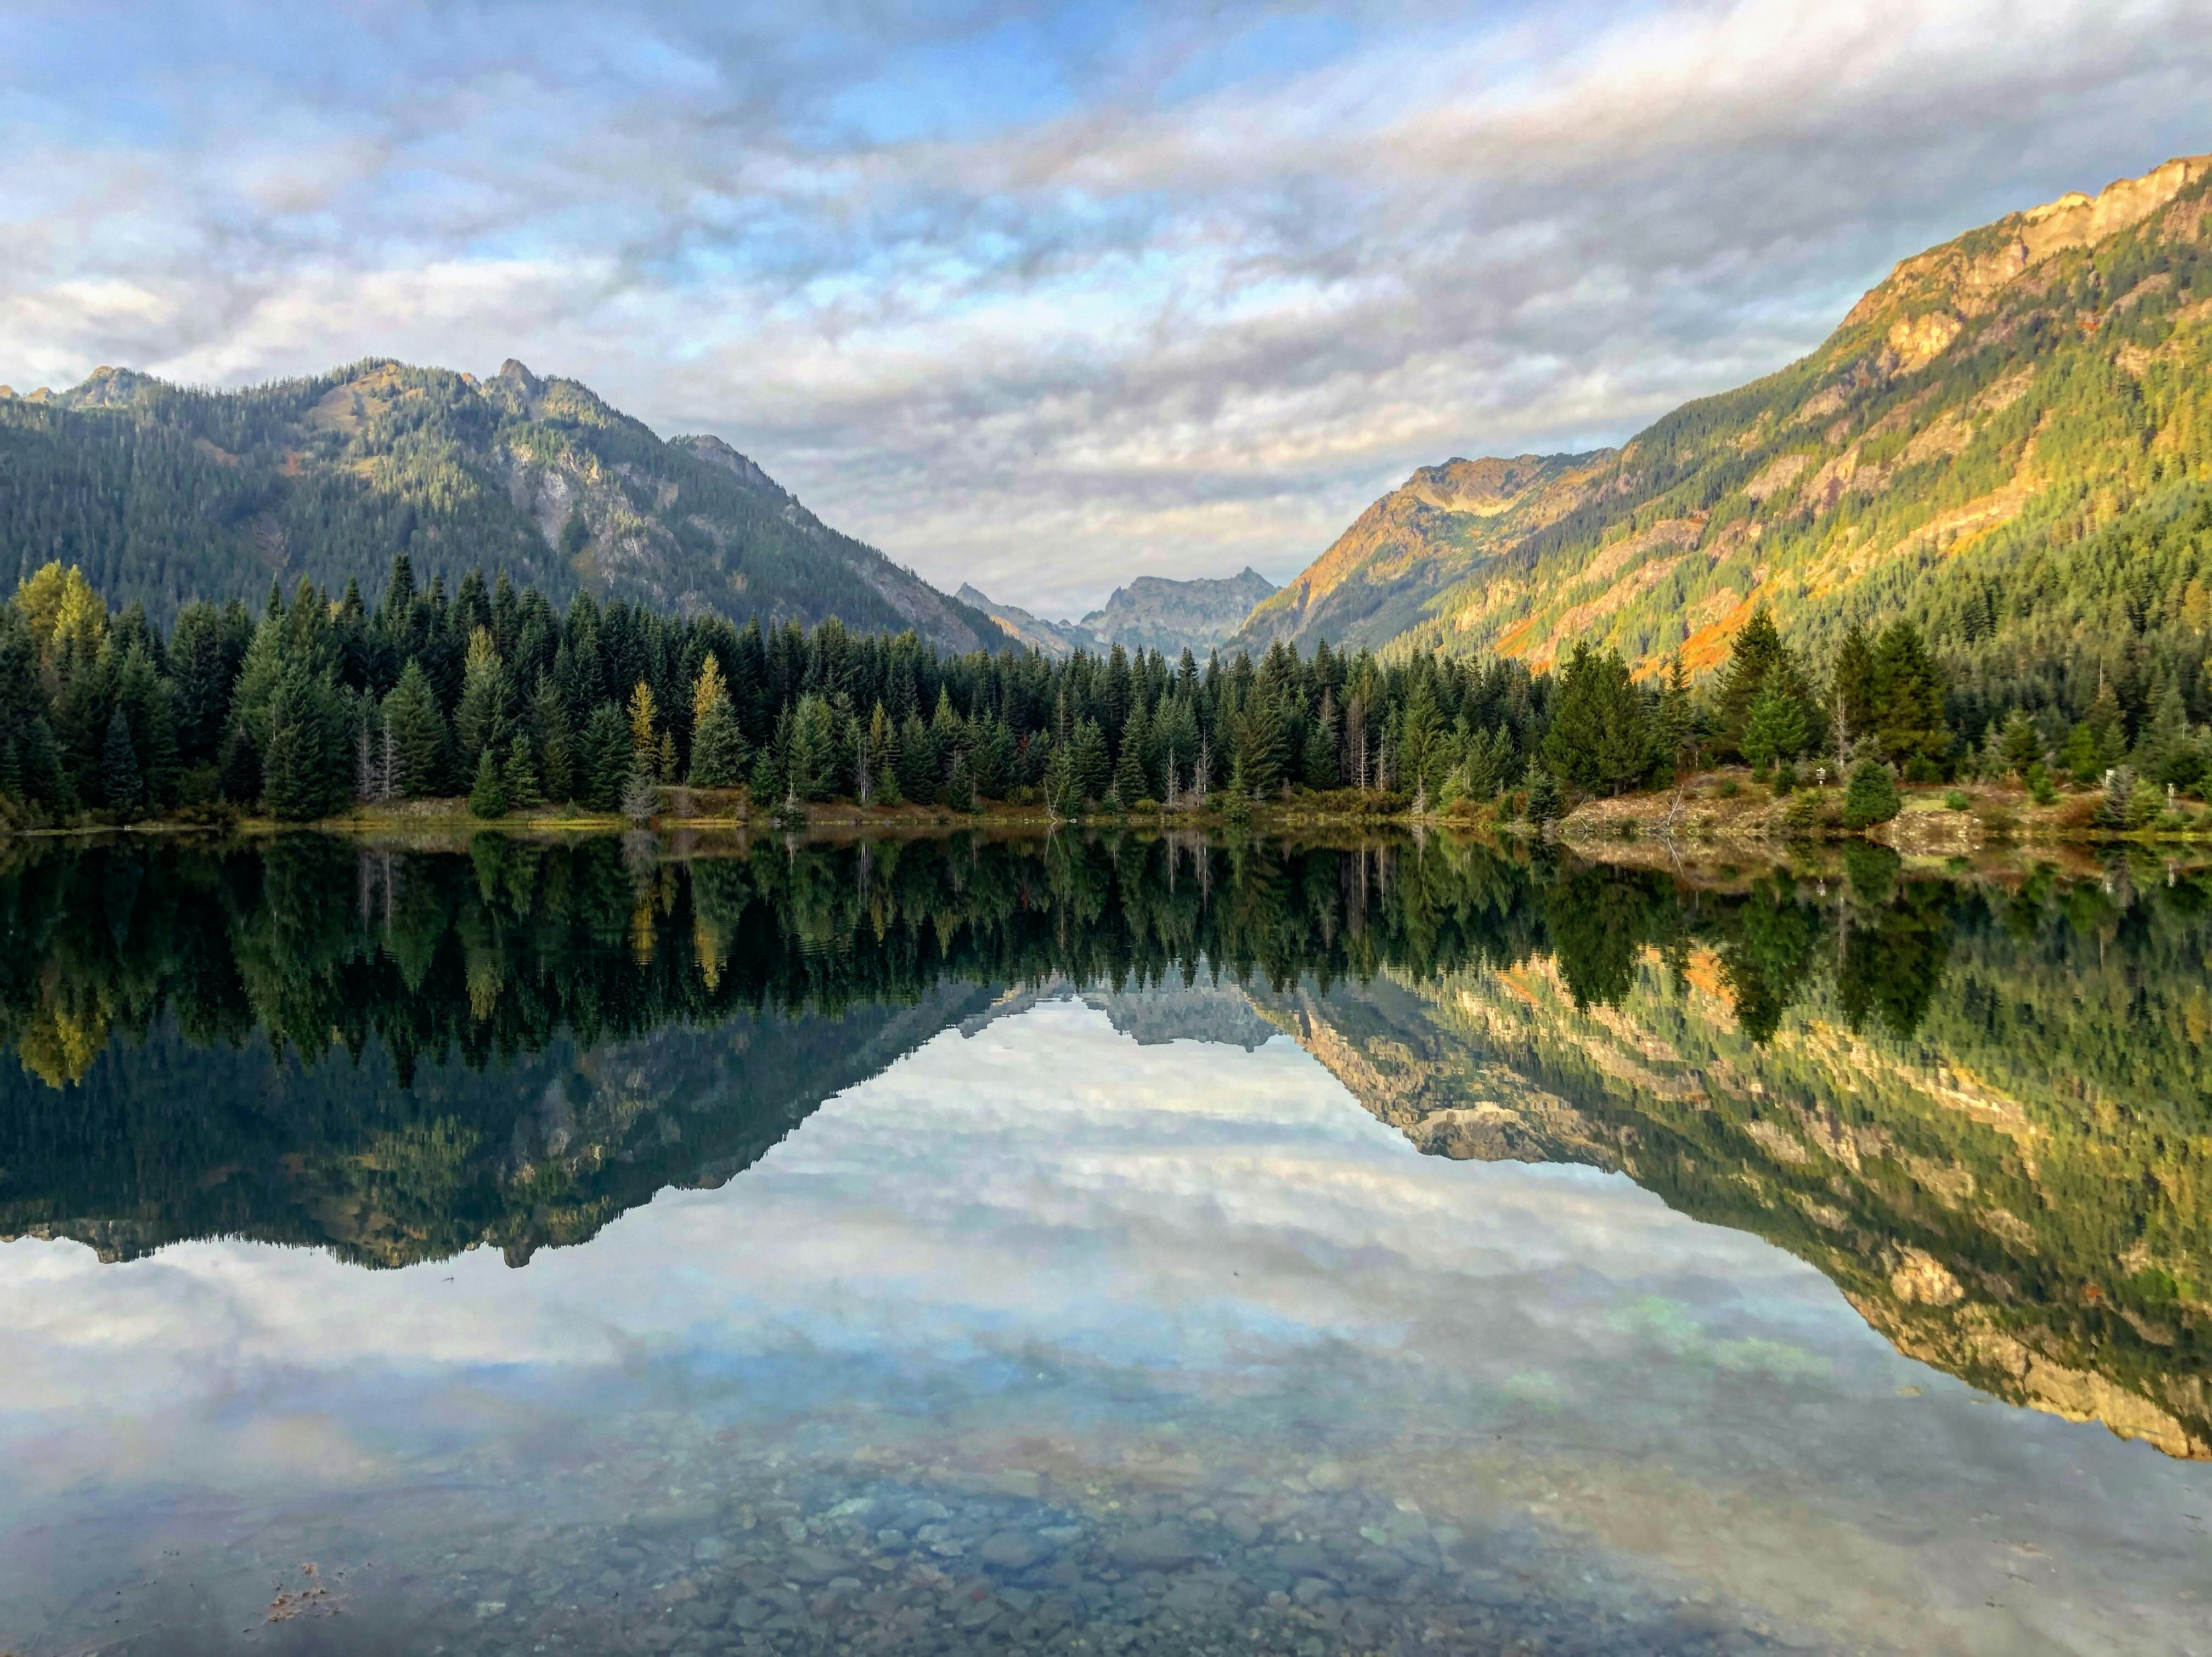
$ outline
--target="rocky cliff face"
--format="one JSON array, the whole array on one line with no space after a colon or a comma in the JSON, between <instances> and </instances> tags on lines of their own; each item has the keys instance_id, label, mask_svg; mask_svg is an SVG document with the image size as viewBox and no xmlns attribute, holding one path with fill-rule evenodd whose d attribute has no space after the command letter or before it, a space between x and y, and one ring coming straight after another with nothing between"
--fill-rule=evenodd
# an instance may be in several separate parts
<instances>
[{"instance_id":1,"label":"rocky cliff face","mask_svg":"<svg viewBox=\"0 0 2212 1657\"><path fill-rule=\"evenodd\" d=\"M2033 560L2069 566L2073 545L2134 513L2160 522L2191 510L2212 481L2212 156L2199 155L2002 220L1899 264L1814 354L1751 385L1685 406L1615 452L1467 462L1425 470L1375 506L1244 628L1237 641L1258 646L1274 638L1500 653L1547 665L1585 639L1650 667L1678 650L1694 671L1720 662L1735 630L1760 603L1816 646L1847 624L1909 610L1963 646L2082 624L2083 596L2118 615L2126 596L2104 592L2094 571L2064 567L2031 580L2020 572ZM2149 595L2154 610L2191 604L2185 578Z\"/></svg>"},{"instance_id":2,"label":"rocky cliff face","mask_svg":"<svg viewBox=\"0 0 2212 1657\"><path fill-rule=\"evenodd\" d=\"M1200 659L1230 639L1259 604L1277 591L1273 584L1249 568L1235 577L1182 580L1143 576L1115 591L1104 606L1084 617L1080 625L1107 644L1119 643L1129 651L1156 650L1172 659L1187 647Z\"/></svg>"}]
</instances>

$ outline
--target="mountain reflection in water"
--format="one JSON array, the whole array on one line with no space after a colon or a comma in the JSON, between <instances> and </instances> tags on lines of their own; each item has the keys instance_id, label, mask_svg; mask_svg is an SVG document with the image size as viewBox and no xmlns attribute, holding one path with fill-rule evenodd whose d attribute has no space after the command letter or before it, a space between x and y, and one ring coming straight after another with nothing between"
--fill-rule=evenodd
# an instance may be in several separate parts
<instances>
[{"instance_id":1,"label":"mountain reflection in water","mask_svg":"<svg viewBox=\"0 0 2212 1657\"><path fill-rule=\"evenodd\" d=\"M820 1190L869 1201L866 1168L905 1169L968 1134L975 1190L1024 1174L1004 1134L931 1114L951 1091L988 1092L987 1032L1034 1029L1066 1047L1064 1076L1028 1037L1020 1090L1060 1111L1054 1203L1114 1201L1079 1170L1093 1119L1054 1097L1113 1094L1095 1023L1161 1053L1143 1077L1187 1077L1195 1102L1257 1086L1320 1101L1304 1050L1379 1122L1435 1156L1621 1173L1680 1214L1771 1243L1817 1268L1896 1350L1998 1398L2142 1442L2183 1462L2212 1455L2205 1296L2212 1215L2199 1195L2212 1148L2212 877L2117 865L2100 879L1978 883L1907 872L1876 847L1822 875L1698 882L1440 840L1313 846L1064 832L1045 839L697 844L678 855L644 837L544 844L485 835L463 856L371 850L311 835L222 851L173 843L20 848L0 877L0 1035L19 1060L0 1080L0 1237L85 1242L105 1261L197 1260L195 1238L307 1245L356 1266L405 1269L491 1245L514 1267L588 1241L602 1264L638 1246L600 1233L670 1187L724 1187L769 1217L811 1156L826 1159L779 1237L820 1226ZM1255 1302L1226 1318L1079 1332L1116 1314L1110 1284L1088 1314L1011 1301L991 1319L1147 1370L1235 1373L1231 1353L1279 1339ZM1345 1330L1341 1374L1360 1404L1304 1398L1287 1418L1357 1421L1404 1382L1369 1374L1380 1326L1352 1333L1392 1298L1416 1348L1450 1317L1379 1278L1366 1307L1280 1308L1286 1320ZM1721 1338L1668 1299L1605 1314L1669 1363L1787 1387L1804 1363L1763 1336ZM972 1484L1013 1431L1073 1434L1110 1461L1117 1384L1024 1402L931 1452ZM835 1317L806 1330L807 1358L747 1357L746 1395L812 1398L800 1416L827 1434L853 1387ZM1206 1204L1265 1204L1313 1147L1265 1144L1255 1118L1208 1141ZM930 1272L959 1228L885 1217L882 1256L821 1265L824 1315L871 1273ZM1649 1648L1702 1649L1711 1629L1625 1599L1562 1638L1607 1650L1605 1618L1645 1618ZM835 1507L926 1508L933 1498L799 1465L775 1472ZM903 1136L851 1111L758 1163L831 1099L872 1100L914 1089ZM1218 1522L1228 1502L1282 1548L1293 1526L1226 1486L1154 1526ZM1477 1188L1499 1207L1595 1200L1565 1173ZM880 1315L944 1360L985 1338L970 1321L934 1331L919 1304ZM1214 1381L1193 1381L1184 1431L1250 1435ZM1563 1405L1540 1364L1492 1378L1528 1422ZM1452 1556L1431 1496L1418 1548L1377 1508L1368 1547ZM701 1649L749 1649L742 1608L709 1628L659 1624ZM1340 1619L1287 1627L1283 1649L1364 1635ZM1152 1110L1136 1138L1174 1153L1178 1117ZM1331 1178L1382 1178L1363 1138ZM1346 1295L1364 1281L1354 1244L1336 1242ZM1043 1486L1023 1474L991 1497L1025 1501ZM1365 1642L1415 1638L1408 1611ZM1280 1592L1322 1578L1282 1565Z\"/></svg>"}]
</instances>

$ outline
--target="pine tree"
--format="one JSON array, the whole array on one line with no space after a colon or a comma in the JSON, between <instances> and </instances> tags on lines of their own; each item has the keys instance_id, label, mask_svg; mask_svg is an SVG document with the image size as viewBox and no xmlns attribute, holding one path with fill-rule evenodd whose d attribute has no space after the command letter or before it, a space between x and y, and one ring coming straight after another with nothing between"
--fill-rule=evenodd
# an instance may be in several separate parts
<instances>
[{"instance_id":1,"label":"pine tree","mask_svg":"<svg viewBox=\"0 0 2212 1657\"><path fill-rule=\"evenodd\" d=\"M144 791L139 765L133 750L129 723L119 705L110 718L102 750L101 773L102 794L108 809L123 816L133 815L143 802Z\"/></svg>"},{"instance_id":2,"label":"pine tree","mask_svg":"<svg viewBox=\"0 0 2212 1657\"><path fill-rule=\"evenodd\" d=\"M623 790L635 763L635 754L630 728L621 710L612 701L603 701L592 711L581 744L583 763L578 787L578 797L595 811L615 812L620 808Z\"/></svg>"},{"instance_id":3,"label":"pine tree","mask_svg":"<svg viewBox=\"0 0 2212 1657\"><path fill-rule=\"evenodd\" d=\"M1869 759L1859 762L1851 774L1844 804L1843 822L1847 828L1859 829L1893 818L1901 808L1901 798L1887 768L1878 761Z\"/></svg>"},{"instance_id":4,"label":"pine tree","mask_svg":"<svg viewBox=\"0 0 2212 1657\"><path fill-rule=\"evenodd\" d=\"M537 772L526 738L518 733L511 741L501 777L508 810L526 810L543 803Z\"/></svg>"},{"instance_id":5,"label":"pine tree","mask_svg":"<svg viewBox=\"0 0 2212 1657\"><path fill-rule=\"evenodd\" d=\"M325 686L311 677L304 666L295 665L285 670L269 703L266 718L268 738L262 754L263 799L270 815L283 821L309 821L340 810L349 792L349 758Z\"/></svg>"},{"instance_id":6,"label":"pine tree","mask_svg":"<svg viewBox=\"0 0 2212 1657\"><path fill-rule=\"evenodd\" d=\"M976 795L973 776L964 753L956 752L947 781L945 803L951 809L963 812L973 812L976 807Z\"/></svg>"},{"instance_id":7,"label":"pine tree","mask_svg":"<svg viewBox=\"0 0 2212 1657\"><path fill-rule=\"evenodd\" d=\"M539 779L545 798L556 804L565 803L574 798L575 782L573 744L566 704L552 676L541 671L532 705L531 722L538 747Z\"/></svg>"},{"instance_id":8,"label":"pine tree","mask_svg":"<svg viewBox=\"0 0 2212 1657\"><path fill-rule=\"evenodd\" d=\"M657 725L658 711L653 691L645 679L640 677L632 689L627 708L629 730L635 766L657 780L659 755Z\"/></svg>"},{"instance_id":9,"label":"pine tree","mask_svg":"<svg viewBox=\"0 0 2212 1657\"><path fill-rule=\"evenodd\" d=\"M393 734L399 774L392 781L399 792L411 798L440 793L446 785L447 727L419 659L410 656L394 689L386 698L381 710L385 725Z\"/></svg>"},{"instance_id":10,"label":"pine tree","mask_svg":"<svg viewBox=\"0 0 2212 1657\"><path fill-rule=\"evenodd\" d=\"M1875 723L1875 663L1874 648L1862 627L1853 622L1839 645L1832 674L1832 690L1840 730L1840 741L1846 749L1874 733ZM1839 750L1837 757L1839 765L1848 762L1850 755Z\"/></svg>"},{"instance_id":11,"label":"pine tree","mask_svg":"<svg viewBox=\"0 0 2212 1657\"><path fill-rule=\"evenodd\" d=\"M481 753L503 746L504 728L507 719L508 685L506 673L489 628L478 627L471 634L465 662L463 687L454 720L454 732L464 771L473 775Z\"/></svg>"},{"instance_id":12,"label":"pine tree","mask_svg":"<svg viewBox=\"0 0 2212 1657\"><path fill-rule=\"evenodd\" d=\"M1762 775L1775 761L1791 761L1808 745L1809 737L1803 703L1781 684L1779 675L1772 675L1751 707L1741 744L1744 756Z\"/></svg>"},{"instance_id":13,"label":"pine tree","mask_svg":"<svg viewBox=\"0 0 2212 1657\"><path fill-rule=\"evenodd\" d=\"M1306 786L1321 792L1339 787L1337 718L1333 690L1324 685L1317 716L1309 725L1300 762L1301 778ZM1317 652L1316 671L1320 671L1322 659Z\"/></svg>"},{"instance_id":14,"label":"pine tree","mask_svg":"<svg viewBox=\"0 0 2212 1657\"><path fill-rule=\"evenodd\" d=\"M1591 792L1618 793L1640 781L1651 761L1643 703L1618 652L1596 653L1584 643L1577 645L1560 682L1551 723L1542 744L1547 769L1563 782Z\"/></svg>"},{"instance_id":15,"label":"pine tree","mask_svg":"<svg viewBox=\"0 0 2212 1657\"><path fill-rule=\"evenodd\" d=\"M473 782L468 800L471 814L481 819L495 819L504 816L508 809L508 801L501 769L490 748L485 747L479 754Z\"/></svg>"},{"instance_id":16,"label":"pine tree","mask_svg":"<svg viewBox=\"0 0 2212 1657\"><path fill-rule=\"evenodd\" d=\"M690 781L695 787L725 788L738 786L744 780L749 757L744 736L726 695L716 697L706 706L695 724Z\"/></svg>"},{"instance_id":17,"label":"pine tree","mask_svg":"<svg viewBox=\"0 0 2212 1657\"><path fill-rule=\"evenodd\" d=\"M1721 677L1716 701L1724 740L1734 751L1740 753L1752 707L1772 672L1784 665L1788 652L1767 606L1759 605L1732 640L1730 659Z\"/></svg>"},{"instance_id":18,"label":"pine tree","mask_svg":"<svg viewBox=\"0 0 2212 1657\"><path fill-rule=\"evenodd\" d=\"M905 798L901 786L899 744L891 719L881 701L875 703L866 737L872 800L889 806L902 804Z\"/></svg>"},{"instance_id":19,"label":"pine tree","mask_svg":"<svg viewBox=\"0 0 2212 1657\"><path fill-rule=\"evenodd\" d=\"M1111 786L1121 809L1129 809L1152 797L1139 757L1138 744L1125 738L1121 756L1115 768Z\"/></svg>"},{"instance_id":20,"label":"pine tree","mask_svg":"<svg viewBox=\"0 0 2212 1657\"><path fill-rule=\"evenodd\" d=\"M1950 745L1950 734L1944 722L1942 677L1917 626L1902 619L1886 629L1875 652L1873 734L1878 753L1911 776L1922 772L1933 780L1935 764Z\"/></svg>"}]
</instances>

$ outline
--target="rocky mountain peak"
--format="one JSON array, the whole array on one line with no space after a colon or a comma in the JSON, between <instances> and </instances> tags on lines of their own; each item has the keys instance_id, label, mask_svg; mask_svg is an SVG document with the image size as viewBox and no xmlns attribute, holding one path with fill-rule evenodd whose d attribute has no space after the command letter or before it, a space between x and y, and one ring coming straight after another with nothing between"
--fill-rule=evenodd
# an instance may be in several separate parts
<instances>
[{"instance_id":1,"label":"rocky mountain peak","mask_svg":"<svg viewBox=\"0 0 2212 1657\"><path fill-rule=\"evenodd\" d=\"M1958 331L1951 324L1989 311L2001 292L2057 253L2089 246L2142 223L2212 174L2212 154L2175 158L2139 177L2115 181L2094 197L2077 191L2007 217L1899 263L1887 279L1863 297L1844 319L1844 329L1869 324L1892 312L1909 313L1892 325L1890 345L1906 362L1926 359L1946 347Z\"/></svg>"},{"instance_id":2,"label":"rocky mountain peak","mask_svg":"<svg viewBox=\"0 0 2212 1657\"><path fill-rule=\"evenodd\" d=\"M684 449L700 460L729 472L749 487L774 496L781 501L793 497L755 462L716 435L702 434L675 436L670 440L671 446Z\"/></svg>"}]
</instances>

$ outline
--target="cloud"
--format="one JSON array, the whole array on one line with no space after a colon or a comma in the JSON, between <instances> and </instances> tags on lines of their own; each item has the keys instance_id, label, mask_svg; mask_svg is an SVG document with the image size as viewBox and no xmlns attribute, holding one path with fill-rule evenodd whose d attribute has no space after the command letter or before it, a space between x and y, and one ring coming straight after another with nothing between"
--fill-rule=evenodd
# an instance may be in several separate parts
<instances>
[{"instance_id":1,"label":"cloud","mask_svg":"<svg viewBox=\"0 0 2212 1657\"><path fill-rule=\"evenodd\" d=\"M963 580L1045 613L1078 613L1130 574L1291 573L1413 467L1450 456L1615 442L1683 398L1738 383L1808 349L1891 261L2001 213L2207 147L2200 92L2212 62L2212 0L1961 0L1465 9L1377 3L1292 9L834 5L805 16L772 7L363 6L278 14L231 0L183 21L131 8L72 28L56 17L0 23L12 179L0 203L0 379L65 384L101 361L222 384L305 371L374 352L485 370L509 355L580 378L662 430L713 429L753 454L824 515L949 587ZM97 77L106 97L57 95Z\"/></svg>"}]
</instances>

